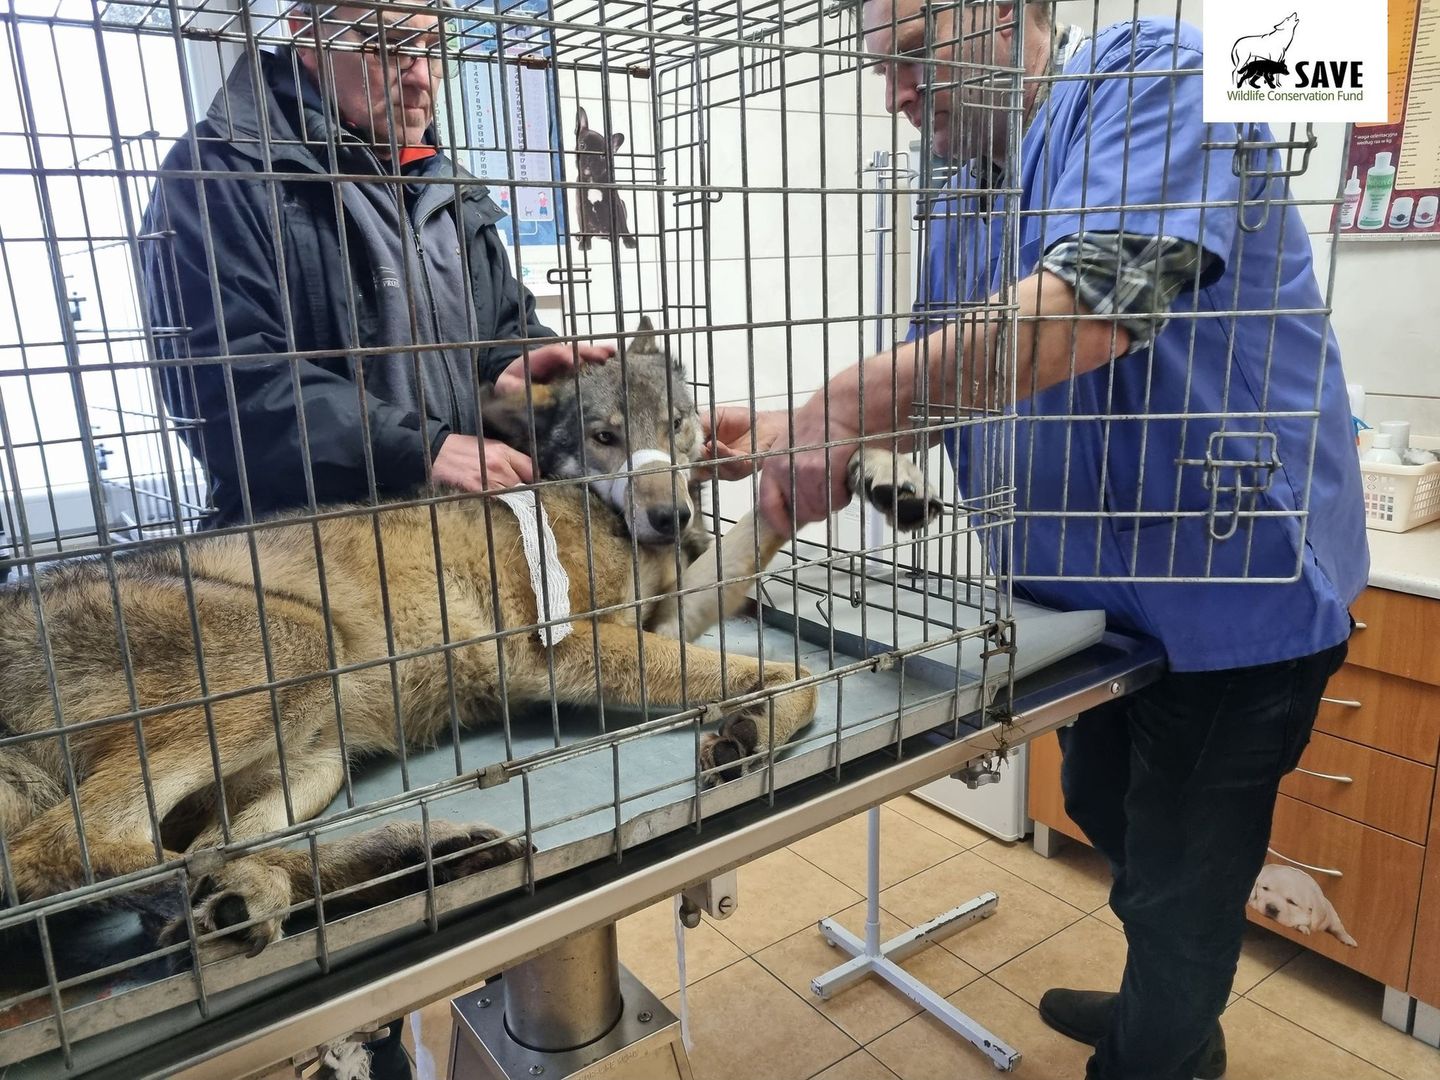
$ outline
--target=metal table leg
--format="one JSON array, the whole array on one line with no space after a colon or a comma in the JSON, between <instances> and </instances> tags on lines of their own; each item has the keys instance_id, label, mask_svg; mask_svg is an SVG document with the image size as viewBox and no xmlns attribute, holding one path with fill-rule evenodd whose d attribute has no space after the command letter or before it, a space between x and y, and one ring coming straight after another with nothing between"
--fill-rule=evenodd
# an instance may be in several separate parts
<instances>
[{"instance_id":1,"label":"metal table leg","mask_svg":"<svg viewBox=\"0 0 1440 1080\"><path fill-rule=\"evenodd\" d=\"M650 991L619 964L615 923L611 923L568 939L547 952L516 966L477 992L452 1001L455 1024L448 1075L454 1080L589 1080L601 1076L622 1076L630 1080L693 1080L688 1057L681 1041L679 1020Z\"/></svg>"},{"instance_id":2,"label":"metal table leg","mask_svg":"<svg viewBox=\"0 0 1440 1080\"><path fill-rule=\"evenodd\" d=\"M871 974L883 979L987 1055L1000 1071L1009 1071L1017 1065L1022 1055L901 967L900 961L946 935L993 915L998 905L998 895L990 891L882 944L879 940L879 868L880 814L878 806L869 811L867 907L865 938L860 939L831 919L822 919L818 925L827 942L848 952L853 958L812 981L811 988L823 1001Z\"/></svg>"}]
</instances>

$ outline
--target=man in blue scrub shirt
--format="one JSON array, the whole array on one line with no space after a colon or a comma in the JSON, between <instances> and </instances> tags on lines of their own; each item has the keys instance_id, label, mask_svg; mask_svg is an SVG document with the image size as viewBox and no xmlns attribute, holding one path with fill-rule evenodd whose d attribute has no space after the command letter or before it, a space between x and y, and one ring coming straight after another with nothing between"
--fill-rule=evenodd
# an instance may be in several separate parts
<instances>
[{"instance_id":1,"label":"man in blue scrub shirt","mask_svg":"<svg viewBox=\"0 0 1440 1080\"><path fill-rule=\"evenodd\" d=\"M1114 629L1153 636L1167 651L1169 674L1127 700L1089 712L1062 734L1066 810L1113 866L1112 906L1125 925L1129 955L1119 994L1053 988L1040 1005L1047 1024L1095 1047L1086 1075L1117 1080L1217 1078L1226 1068L1221 1016L1240 955L1247 897L1264 859L1278 784L1304 751L1326 681L1342 663L1352 624L1348 612L1369 573L1360 478L1337 344L1329 328L1305 229L1272 153L1236 169L1237 126L1204 124L1199 70L1201 34L1170 19L1125 21L1088 40L1078 28L1056 26L1049 3L934 4L921 0L861 0L868 53L883 54L888 108L930 129L934 154L959 166L954 199L936 204L911 343L872 358L830 381L828 422L821 394L789 414L724 410L716 416L712 453L797 447L792 459L774 457L761 476L760 509L785 532L822 519L847 500L843 478L854 444L823 450L823 442L905 429L923 369L933 402L994 405L973 395L997 353L996 324L953 310L998 296L1006 252L998 189L1020 189L1019 352L1013 569L1018 594L1059 609L1104 608ZM935 88L975 72L927 65L924 60L1024 66L1020 177L1005 175L1006 113L960 106L974 90ZM1234 535L1221 542L1235 495L1214 504L1204 470L1177 461L1264 456L1266 439L1210 436L1262 428L1274 435L1275 469L1238 469L1223 479L1262 487ZM948 444L962 487L979 482L990 456L973 430ZM1208 578L1291 578L1292 584L1219 583ZM1016 57L1016 18L1024 17L1023 56ZM1259 125L1243 133L1250 142L1273 138Z\"/></svg>"}]
</instances>

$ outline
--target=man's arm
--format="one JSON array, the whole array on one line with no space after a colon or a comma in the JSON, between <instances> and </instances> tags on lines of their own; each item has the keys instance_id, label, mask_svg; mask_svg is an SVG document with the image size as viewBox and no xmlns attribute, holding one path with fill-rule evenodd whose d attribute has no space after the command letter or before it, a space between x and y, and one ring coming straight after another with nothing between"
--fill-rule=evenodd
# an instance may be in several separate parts
<instances>
[{"instance_id":1,"label":"man's arm","mask_svg":"<svg viewBox=\"0 0 1440 1080\"><path fill-rule=\"evenodd\" d=\"M233 412L226 384L226 364L198 364L191 374L183 367L166 372L166 398L170 409L200 418L207 466L219 479L238 484L239 465L232 428L238 428L246 473L253 491L263 484L269 506L307 505L297 382L317 495L326 501L367 497L365 427L373 453L376 486L381 493L407 490L425 481L427 448L444 440L445 426L367 394L363 408L356 383L341 372L309 360L240 362L229 366L234 395ZM154 325L187 326L185 350L160 345L171 357L262 356L287 352L284 297L278 285L277 258L260 195L245 197L253 182L239 172L231 179L206 181L204 215L195 180L162 179L147 215L155 231L169 231L170 242L149 245L145 277L147 301Z\"/></svg>"},{"instance_id":2,"label":"man's arm","mask_svg":"<svg viewBox=\"0 0 1440 1080\"><path fill-rule=\"evenodd\" d=\"M1148 237L1125 233L1095 233L1063 239L1046 253L1040 270L1017 286L1017 393L1023 399L1103 366L1134 348L1151 342L1166 322L1164 314L1182 291L1215 274L1214 257L1192 242L1169 236ZM830 382L828 418L823 394L796 412L792 447L899 432L902 452L939 441L937 429L917 435L910 423L927 382L929 404L962 409L996 408L1006 403L1007 387L997 385L1001 302L998 295L975 316L942 326L930 335L871 358ZM848 496L843 477L856 445L853 441L828 451L816 450L796 472L794 511L797 526L822 519ZM786 465L776 462L762 482L760 507L774 526L788 532L791 503Z\"/></svg>"}]
</instances>

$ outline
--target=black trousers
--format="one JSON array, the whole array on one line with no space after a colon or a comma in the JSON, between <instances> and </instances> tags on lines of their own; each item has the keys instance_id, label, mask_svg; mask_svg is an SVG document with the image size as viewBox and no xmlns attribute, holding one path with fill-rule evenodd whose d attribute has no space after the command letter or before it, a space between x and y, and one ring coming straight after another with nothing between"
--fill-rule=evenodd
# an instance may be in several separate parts
<instances>
[{"instance_id":1,"label":"black trousers","mask_svg":"<svg viewBox=\"0 0 1440 1080\"><path fill-rule=\"evenodd\" d=\"M403 1017L389 1024L388 1034L366 1045L371 1054L371 1080L412 1080L413 1075L409 1059L402 1042L402 1037L405 1021Z\"/></svg>"},{"instance_id":2,"label":"black trousers","mask_svg":"<svg viewBox=\"0 0 1440 1080\"><path fill-rule=\"evenodd\" d=\"M1345 660L1345 644L1302 659L1250 668L1198 673L1171 673L1131 697L1087 712L1059 735L1063 752L1062 784L1067 812L1111 863L1114 879L1110 904L1125 926L1129 955L1112 1025L1089 1062L1086 1075L1094 1080L1191 1080L1208 1037L1227 1002L1241 948L1247 898L1265 858L1278 786L1306 747L1326 682Z\"/></svg>"}]
</instances>

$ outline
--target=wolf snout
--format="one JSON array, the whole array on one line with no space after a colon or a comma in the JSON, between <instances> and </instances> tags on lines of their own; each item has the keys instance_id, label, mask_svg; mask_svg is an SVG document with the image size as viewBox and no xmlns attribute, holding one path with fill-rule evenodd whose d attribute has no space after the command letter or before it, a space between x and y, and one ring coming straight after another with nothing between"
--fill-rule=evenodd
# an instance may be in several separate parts
<instances>
[{"instance_id":1,"label":"wolf snout","mask_svg":"<svg viewBox=\"0 0 1440 1080\"><path fill-rule=\"evenodd\" d=\"M651 527L657 534L668 537L675 537L688 526L692 515L690 508L683 505L666 504L649 507L646 512L647 519Z\"/></svg>"}]
</instances>

